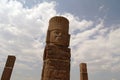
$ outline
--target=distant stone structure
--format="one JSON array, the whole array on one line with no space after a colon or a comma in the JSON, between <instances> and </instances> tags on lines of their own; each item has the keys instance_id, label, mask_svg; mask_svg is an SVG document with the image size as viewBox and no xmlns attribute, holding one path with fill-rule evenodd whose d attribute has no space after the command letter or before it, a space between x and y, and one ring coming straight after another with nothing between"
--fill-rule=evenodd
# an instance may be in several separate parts
<instances>
[{"instance_id":1,"label":"distant stone structure","mask_svg":"<svg viewBox=\"0 0 120 80\"><path fill-rule=\"evenodd\" d=\"M65 17L59 16L54 16L56 17L52 17L49 22L49 25L47 33L46 46L44 51L43 62L44 60L43 66L41 80L70 80L70 59L71 55L70 53L70 49L68 48L70 40L69 29L69 22Z\"/></svg>"},{"instance_id":2,"label":"distant stone structure","mask_svg":"<svg viewBox=\"0 0 120 80\"><path fill-rule=\"evenodd\" d=\"M81 63L80 66L80 80L88 80L88 76L87 69L87 64L85 63Z\"/></svg>"},{"instance_id":3,"label":"distant stone structure","mask_svg":"<svg viewBox=\"0 0 120 80\"><path fill-rule=\"evenodd\" d=\"M14 65L16 58L15 56L8 56L5 67L4 68L3 74L2 75L1 80L10 80L10 79Z\"/></svg>"}]
</instances>

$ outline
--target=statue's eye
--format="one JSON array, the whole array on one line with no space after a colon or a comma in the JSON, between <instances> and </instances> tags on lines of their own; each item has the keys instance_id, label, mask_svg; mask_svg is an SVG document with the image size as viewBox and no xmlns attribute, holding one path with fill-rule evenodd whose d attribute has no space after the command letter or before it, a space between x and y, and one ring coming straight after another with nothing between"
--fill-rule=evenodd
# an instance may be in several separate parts
<instances>
[{"instance_id":1,"label":"statue's eye","mask_svg":"<svg viewBox=\"0 0 120 80\"><path fill-rule=\"evenodd\" d=\"M59 34L59 32L55 32L55 34Z\"/></svg>"}]
</instances>

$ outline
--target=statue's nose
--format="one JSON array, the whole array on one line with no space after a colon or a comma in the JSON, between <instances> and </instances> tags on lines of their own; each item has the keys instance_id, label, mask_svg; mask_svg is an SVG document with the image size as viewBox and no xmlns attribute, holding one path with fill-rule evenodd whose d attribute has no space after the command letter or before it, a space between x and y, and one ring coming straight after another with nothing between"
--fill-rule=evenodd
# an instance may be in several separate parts
<instances>
[{"instance_id":1,"label":"statue's nose","mask_svg":"<svg viewBox=\"0 0 120 80\"><path fill-rule=\"evenodd\" d=\"M61 34L63 33L59 33L59 36L63 35Z\"/></svg>"}]
</instances>

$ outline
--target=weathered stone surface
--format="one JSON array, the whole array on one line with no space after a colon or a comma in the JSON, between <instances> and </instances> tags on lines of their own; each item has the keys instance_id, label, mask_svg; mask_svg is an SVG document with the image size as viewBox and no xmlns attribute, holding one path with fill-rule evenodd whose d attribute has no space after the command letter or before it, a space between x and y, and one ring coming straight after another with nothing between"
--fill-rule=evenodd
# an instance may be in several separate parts
<instances>
[{"instance_id":1,"label":"weathered stone surface","mask_svg":"<svg viewBox=\"0 0 120 80\"><path fill-rule=\"evenodd\" d=\"M43 59L44 61L42 73L42 77L41 80L70 80L70 58L71 56L69 47L68 49L69 44L70 36L68 33L69 29L69 21L65 18L60 16L56 16L56 17L51 18L49 22L49 27L48 29L46 43L47 43L45 48L44 53Z\"/></svg>"},{"instance_id":2,"label":"weathered stone surface","mask_svg":"<svg viewBox=\"0 0 120 80\"><path fill-rule=\"evenodd\" d=\"M4 70L2 75L1 80L10 80L10 79L14 65L16 58L15 56L8 56Z\"/></svg>"},{"instance_id":3,"label":"weathered stone surface","mask_svg":"<svg viewBox=\"0 0 120 80\"><path fill-rule=\"evenodd\" d=\"M44 60L47 59L57 59L66 60L70 60L70 55L71 57L70 53L70 49L69 48L61 47L54 45L50 45L50 44L46 46L44 56Z\"/></svg>"},{"instance_id":4,"label":"weathered stone surface","mask_svg":"<svg viewBox=\"0 0 120 80\"><path fill-rule=\"evenodd\" d=\"M80 66L80 80L88 80L87 68L87 64L85 63L81 63Z\"/></svg>"}]
</instances>

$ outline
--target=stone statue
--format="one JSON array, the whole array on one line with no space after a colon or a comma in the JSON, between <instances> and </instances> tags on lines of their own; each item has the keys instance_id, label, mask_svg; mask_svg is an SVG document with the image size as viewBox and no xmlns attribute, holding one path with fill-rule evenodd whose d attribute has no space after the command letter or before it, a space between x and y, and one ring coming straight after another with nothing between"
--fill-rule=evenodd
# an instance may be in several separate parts
<instances>
[{"instance_id":1,"label":"stone statue","mask_svg":"<svg viewBox=\"0 0 120 80\"><path fill-rule=\"evenodd\" d=\"M16 57L12 55L8 55L8 56L4 69L1 79L2 80L10 80L13 69L16 58Z\"/></svg>"},{"instance_id":2,"label":"stone statue","mask_svg":"<svg viewBox=\"0 0 120 80\"><path fill-rule=\"evenodd\" d=\"M67 47L69 46L70 36L68 33L69 31L69 21L65 18L60 16L56 16L52 18L51 18L49 22L48 32L47 33L46 46L44 52L43 60L44 60L42 73L42 77L41 80L70 80L70 56L71 58L70 49Z\"/></svg>"},{"instance_id":3,"label":"stone statue","mask_svg":"<svg viewBox=\"0 0 120 80\"><path fill-rule=\"evenodd\" d=\"M80 80L88 80L88 76L87 69L87 64L85 63L81 63L80 66Z\"/></svg>"}]
</instances>

